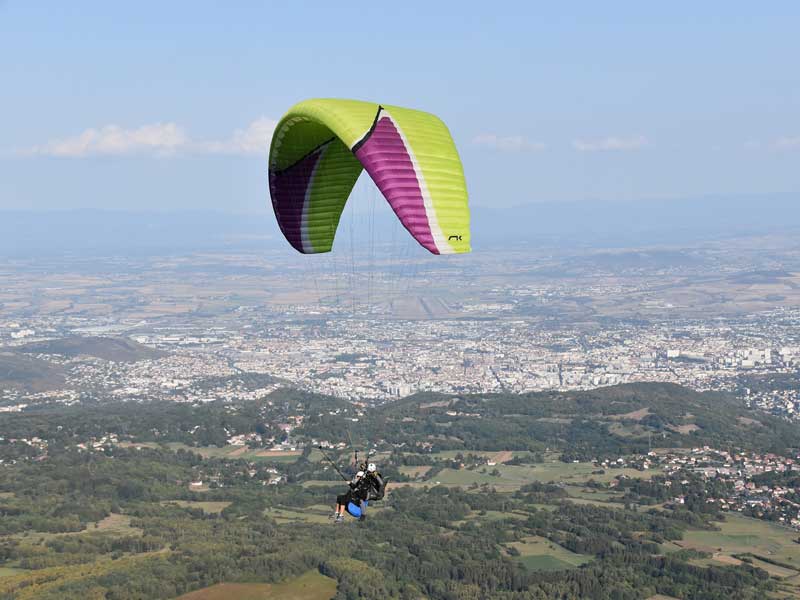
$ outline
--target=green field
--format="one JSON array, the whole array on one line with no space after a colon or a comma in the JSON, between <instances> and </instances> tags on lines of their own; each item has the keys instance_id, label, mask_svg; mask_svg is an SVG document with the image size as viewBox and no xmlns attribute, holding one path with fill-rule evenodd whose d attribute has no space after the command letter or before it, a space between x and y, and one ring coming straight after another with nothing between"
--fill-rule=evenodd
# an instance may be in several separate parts
<instances>
[{"instance_id":1,"label":"green field","mask_svg":"<svg viewBox=\"0 0 800 600\"><path fill-rule=\"evenodd\" d=\"M564 499L575 504L582 505L589 505L601 507L606 508L624 510L624 505L620 503L615 503L596 499L582 498L576 498L571 497Z\"/></svg>"},{"instance_id":2,"label":"green field","mask_svg":"<svg viewBox=\"0 0 800 600\"><path fill-rule=\"evenodd\" d=\"M798 572L797 570L779 566L763 561L756 559L751 559L753 565L765 570L771 575L782 578L798 577Z\"/></svg>"},{"instance_id":3,"label":"green field","mask_svg":"<svg viewBox=\"0 0 800 600\"><path fill-rule=\"evenodd\" d=\"M332 519L330 518L334 511L334 502L332 501L330 505L317 504L295 510L280 508L269 508L264 510L264 515L274 519L278 524L295 523L301 522L305 523L332 524ZM378 506L370 506L367 510L367 516L375 515L387 509L381 502ZM346 521L356 521L352 517L346 516Z\"/></svg>"},{"instance_id":4,"label":"green field","mask_svg":"<svg viewBox=\"0 0 800 600\"><path fill-rule=\"evenodd\" d=\"M140 535L144 532L142 530L131 526L131 517L115 513L111 513L108 517L88 527L86 531L101 531L118 535Z\"/></svg>"},{"instance_id":5,"label":"green field","mask_svg":"<svg viewBox=\"0 0 800 600\"><path fill-rule=\"evenodd\" d=\"M188 508L198 508L209 514L219 514L232 503L229 501L196 501L174 500L172 501L165 501L160 504L165 505L175 505Z\"/></svg>"},{"instance_id":6,"label":"green field","mask_svg":"<svg viewBox=\"0 0 800 600\"><path fill-rule=\"evenodd\" d=\"M605 490L600 490L579 485L565 485L565 489L569 495L568 500L576 504L583 504L611 508L623 509L624 505L614 500L621 498L621 495Z\"/></svg>"},{"instance_id":7,"label":"green field","mask_svg":"<svg viewBox=\"0 0 800 600\"><path fill-rule=\"evenodd\" d=\"M520 551L520 555L513 559L533 570L556 570L571 569L591 561L593 557L574 553L545 538L537 536L525 537L522 541L509 544L507 545Z\"/></svg>"},{"instance_id":8,"label":"green field","mask_svg":"<svg viewBox=\"0 0 800 600\"><path fill-rule=\"evenodd\" d=\"M800 544L794 541L798 539L797 532L771 523L734 514L727 514L725 522L718 523L719 531L687 531L682 541L674 542L675 546L694 548L711 553L711 558L691 562L703 565L724 565L739 564L741 559L749 560L753 565L759 567L780 580L779 591L775 597L785 597L800 598ZM768 561L775 561L782 564L776 565Z\"/></svg>"},{"instance_id":9,"label":"green field","mask_svg":"<svg viewBox=\"0 0 800 600\"><path fill-rule=\"evenodd\" d=\"M402 466L404 467L399 467L399 471L403 474L408 476L412 478L416 478L424 476L432 467L430 466Z\"/></svg>"},{"instance_id":10,"label":"green field","mask_svg":"<svg viewBox=\"0 0 800 600\"><path fill-rule=\"evenodd\" d=\"M0 566L0 577L10 576L23 574L29 572L28 570L24 569L20 569L12 567L4 567Z\"/></svg>"},{"instance_id":11,"label":"green field","mask_svg":"<svg viewBox=\"0 0 800 600\"><path fill-rule=\"evenodd\" d=\"M220 458L253 460L263 460L273 462L295 462L302 453L301 451L279 451L273 452L269 450L261 449L250 449L245 446L235 446L227 445L223 447L212 446L194 447L182 443L172 442L165 445L175 451L181 449L199 454L205 458L209 458L213 457Z\"/></svg>"},{"instance_id":12,"label":"green field","mask_svg":"<svg viewBox=\"0 0 800 600\"><path fill-rule=\"evenodd\" d=\"M429 454L433 459L442 459L453 460L456 456L460 454L465 457L470 454L483 457L489 459L495 458L499 454L503 454L502 452L494 451L464 450L444 450ZM528 451L510 451L510 454L514 457L524 457L531 456L532 453Z\"/></svg>"},{"instance_id":13,"label":"green field","mask_svg":"<svg viewBox=\"0 0 800 600\"><path fill-rule=\"evenodd\" d=\"M330 600L336 593L336 581L315 571L311 571L301 576L278 584L250 583L223 583L182 595L175 600Z\"/></svg>"},{"instance_id":14,"label":"green field","mask_svg":"<svg viewBox=\"0 0 800 600\"><path fill-rule=\"evenodd\" d=\"M481 467L474 470L462 469L444 469L429 479L427 483L438 483L444 485L456 485L466 487L473 484L488 484L502 491L511 491L531 482L560 482L578 484L594 479L599 482L608 482L620 475L648 479L660 472L656 470L640 471L633 469L608 469L602 474L592 474L597 468L591 463L565 463L558 461L550 461L532 465L507 465L501 464L491 467ZM496 470L500 475L490 475Z\"/></svg>"},{"instance_id":15,"label":"green field","mask_svg":"<svg viewBox=\"0 0 800 600\"><path fill-rule=\"evenodd\" d=\"M591 480L604 483L609 482L619 475L644 479L648 479L661 472L657 470L640 471L633 469L608 469L602 474L592 474L597 468L591 463L566 463L552 460L547 462L530 465L513 465L499 464L495 466L482 466L475 469L443 469L432 476L418 475L421 477L412 482L396 482L391 484L389 488L402 486L419 487L441 485L462 487L466 488L475 484L491 486L502 492L512 492L527 484L534 482L560 482L565 483L570 496L576 498L583 499L584 503L598 503L602 505L619 495L606 491L595 491L581 485ZM302 483L303 487L316 486L337 486L339 480L310 480ZM413 476L429 471L430 467L401 467L401 472ZM496 471L499 475L491 475Z\"/></svg>"},{"instance_id":16,"label":"green field","mask_svg":"<svg viewBox=\"0 0 800 600\"><path fill-rule=\"evenodd\" d=\"M798 533L768 522L749 518L736 514L727 514L725 522L717 523L721 531L690 531L685 534L683 541L679 542L681 546L695 548L714 553L719 553L730 556L736 554L752 554L795 566L800 570L800 545L794 541L798 538Z\"/></svg>"},{"instance_id":17,"label":"green field","mask_svg":"<svg viewBox=\"0 0 800 600\"><path fill-rule=\"evenodd\" d=\"M319 449L313 448L308 457L309 462L318 462L322 460L324 458L322 454Z\"/></svg>"},{"instance_id":18,"label":"green field","mask_svg":"<svg viewBox=\"0 0 800 600\"><path fill-rule=\"evenodd\" d=\"M244 446L227 445L222 447L214 446L203 446L197 447L178 442L170 442L163 445L174 451L183 450L192 452L200 455L204 458L214 458L243 459L251 461L257 461L261 460L280 463L288 463L295 462L302 453L301 451L272 451L264 449L251 449ZM132 447L155 448L163 446L154 442L120 442L118 446L128 448ZM318 450L313 450L309 459L316 462L322 458Z\"/></svg>"},{"instance_id":19,"label":"green field","mask_svg":"<svg viewBox=\"0 0 800 600\"><path fill-rule=\"evenodd\" d=\"M112 513L109 516L95 523L91 523L84 529L80 531L60 533L54 533L31 531L27 531L7 536L4 536L8 539L13 539L24 540L35 543L44 543L48 540L62 536L76 536L89 533L98 532L102 532L111 535L119 536L126 535L143 535L143 530L131 526L131 519L129 516ZM0 536L0 541L4 538Z\"/></svg>"},{"instance_id":20,"label":"green field","mask_svg":"<svg viewBox=\"0 0 800 600\"><path fill-rule=\"evenodd\" d=\"M564 486L564 488L571 498L575 498L600 502L611 502L616 499L621 498L621 495L612 491L588 487L572 484Z\"/></svg>"},{"instance_id":21,"label":"green field","mask_svg":"<svg viewBox=\"0 0 800 600\"><path fill-rule=\"evenodd\" d=\"M347 485L341 478L334 480L307 480L301 483L302 487L313 487L317 486L328 487L335 487L339 486L343 488L342 492L347 489Z\"/></svg>"},{"instance_id":22,"label":"green field","mask_svg":"<svg viewBox=\"0 0 800 600\"><path fill-rule=\"evenodd\" d=\"M324 524L331 523L330 515L333 513L333 504L330 506L318 505L314 505L297 510L291 510L280 508L269 508L264 511L264 515L273 518L278 524L294 523L299 522Z\"/></svg>"}]
</instances>

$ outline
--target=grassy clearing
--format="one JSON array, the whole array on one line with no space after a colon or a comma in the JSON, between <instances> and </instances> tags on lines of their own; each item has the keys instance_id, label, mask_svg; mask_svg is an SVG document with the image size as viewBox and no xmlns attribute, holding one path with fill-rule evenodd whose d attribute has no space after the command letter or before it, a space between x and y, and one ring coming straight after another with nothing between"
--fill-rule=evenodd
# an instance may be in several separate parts
<instances>
[{"instance_id":1,"label":"grassy clearing","mask_svg":"<svg viewBox=\"0 0 800 600\"><path fill-rule=\"evenodd\" d=\"M407 487L420 489L421 488L429 487L433 487L438 484L434 482L428 481L419 481L415 482L390 482L386 488L386 492L387 496L391 494L393 490L402 487Z\"/></svg>"},{"instance_id":2,"label":"grassy clearing","mask_svg":"<svg viewBox=\"0 0 800 600\"><path fill-rule=\"evenodd\" d=\"M247 450L239 455L249 460L266 460L278 462L289 463L296 462L303 453L300 451L283 451L261 450Z\"/></svg>"},{"instance_id":3,"label":"grassy clearing","mask_svg":"<svg viewBox=\"0 0 800 600\"><path fill-rule=\"evenodd\" d=\"M742 564L742 561L731 556L719 553L715 553L712 557L690 560L690 564L706 567L711 566L734 566Z\"/></svg>"},{"instance_id":4,"label":"grassy clearing","mask_svg":"<svg viewBox=\"0 0 800 600\"><path fill-rule=\"evenodd\" d=\"M679 551L683 549L683 547L677 543L670 541L668 541L663 543L659 544L661 554L667 554Z\"/></svg>"},{"instance_id":5,"label":"grassy clearing","mask_svg":"<svg viewBox=\"0 0 800 600\"><path fill-rule=\"evenodd\" d=\"M481 485L486 484L494 486L500 489L506 489L510 490L519 487L524 484L522 480L516 481L506 472L504 477L501 475L495 476L490 474L493 468L481 468L473 470L462 469L458 470L450 469L444 469L429 479L426 483L430 483L465 487L475 484Z\"/></svg>"},{"instance_id":6,"label":"grassy clearing","mask_svg":"<svg viewBox=\"0 0 800 600\"><path fill-rule=\"evenodd\" d=\"M531 513L523 511L493 511L472 511L462 520L452 522L453 526L460 527L466 523L478 520L495 521L510 519L519 520L525 520L529 517Z\"/></svg>"},{"instance_id":7,"label":"grassy clearing","mask_svg":"<svg viewBox=\"0 0 800 600\"><path fill-rule=\"evenodd\" d=\"M621 495L612 491L581 486L579 485L568 485L564 487L571 499L578 499L596 502L608 503L622 497Z\"/></svg>"},{"instance_id":8,"label":"grassy clearing","mask_svg":"<svg viewBox=\"0 0 800 600\"><path fill-rule=\"evenodd\" d=\"M532 454L528 451L488 451L466 450L450 450L446 451L439 451L430 455L432 458L444 460L453 460L456 456L460 454L466 457L469 454L483 457L489 460L494 460L498 462L503 462L511 459L515 457L526 457Z\"/></svg>"},{"instance_id":9,"label":"grassy clearing","mask_svg":"<svg viewBox=\"0 0 800 600\"><path fill-rule=\"evenodd\" d=\"M285 524L301 522L306 523L313 523L322 524L327 523L331 520L326 516L309 512L294 511L275 508L266 510L264 515L273 518L279 524Z\"/></svg>"},{"instance_id":10,"label":"grassy clearing","mask_svg":"<svg viewBox=\"0 0 800 600\"><path fill-rule=\"evenodd\" d=\"M768 522L749 518L736 514L727 514L725 522L717 523L720 531L688 531L678 544L684 547L694 548L722 555L744 554L748 553L796 566L800 569L800 544L794 543L798 533Z\"/></svg>"},{"instance_id":11,"label":"grassy clearing","mask_svg":"<svg viewBox=\"0 0 800 600\"><path fill-rule=\"evenodd\" d=\"M628 413L616 415L612 415L607 418L614 420L630 420L639 421L641 420L650 414L650 409L646 407Z\"/></svg>"},{"instance_id":12,"label":"grassy clearing","mask_svg":"<svg viewBox=\"0 0 800 600\"><path fill-rule=\"evenodd\" d=\"M86 531L100 531L122 535L140 535L144 532L142 530L131 526L131 516L112 513L109 516L89 527Z\"/></svg>"},{"instance_id":13,"label":"grassy clearing","mask_svg":"<svg viewBox=\"0 0 800 600\"><path fill-rule=\"evenodd\" d=\"M297 510L292 510L280 508L266 508L263 514L272 518L279 524L296 523L300 522L305 523L315 523L320 524L331 523L329 518L333 511L333 506L314 505Z\"/></svg>"},{"instance_id":14,"label":"grassy clearing","mask_svg":"<svg viewBox=\"0 0 800 600\"><path fill-rule=\"evenodd\" d=\"M0 577L11 576L15 575L19 575L29 572L25 569L21 569L13 567L0 567Z\"/></svg>"},{"instance_id":15,"label":"grassy clearing","mask_svg":"<svg viewBox=\"0 0 800 600\"><path fill-rule=\"evenodd\" d=\"M423 476L433 467L429 466L404 466L399 468L399 471L405 475L414 478L418 478Z\"/></svg>"},{"instance_id":16,"label":"grassy clearing","mask_svg":"<svg viewBox=\"0 0 800 600\"><path fill-rule=\"evenodd\" d=\"M112 513L109 516L95 523L91 523L83 530L74 532L56 533L28 531L7 536L4 539L11 539L24 540L30 543L44 543L49 540L63 536L76 536L89 533L102 532L110 535L119 536L139 536L143 534L143 530L131 526L131 517L124 515Z\"/></svg>"},{"instance_id":17,"label":"grassy clearing","mask_svg":"<svg viewBox=\"0 0 800 600\"><path fill-rule=\"evenodd\" d=\"M164 445L174 451L183 450L199 454L205 458L216 457L223 457L232 452L236 451L238 448L233 446L227 447L208 446L198 447L189 446L185 444L176 442L171 442Z\"/></svg>"},{"instance_id":18,"label":"grassy clearing","mask_svg":"<svg viewBox=\"0 0 800 600\"><path fill-rule=\"evenodd\" d=\"M311 452L308 457L309 462L319 462L324 459L324 458L320 450L314 448Z\"/></svg>"},{"instance_id":19,"label":"grassy clearing","mask_svg":"<svg viewBox=\"0 0 800 600\"><path fill-rule=\"evenodd\" d=\"M224 583L199 590L181 596L176 600L326 600L330 600L336 594L336 581L315 571L311 571L301 576L278 584L248 583Z\"/></svg>"},{"instance_id":20,"label":"grassy clearing","mask_svg":"<svg viewBox=\"0 0 800 600\"><path fill-rule=\"evenodd\" d=\"M590 489L583 490L583 484L593 479L598 482L609 482L619 475L623 475L634 478L648 479L662 471L656 469L645 471L640 471L633 469L607 469L603 474L593 473L600 470L590 463L565 463L558 461L550 461L542 463L529 465L516 465L498 464L494 466L482 466L472 470L466 469L444 469L432 476L427 476L430 467L400 467L403 473L416 478L423 478L412 482L391 482L389 489L406 486L419 487L440 485L468 487L474 484L493 486L499 491L514 491L527 484L534 482L559 482L566 483L571 496L599 502L604 502L614 497L613 493L600 491L594 492ZM303 487L316 486L336 486L339 482L335 480L311 480L303 482ZM455 451L438 453L456 455ZM491 456L497 453L482 453Z\"/></svg>"},{"instance_id":21,"label":"grassy clearing","mask_svg":"<svg viewBox=\"0 0 800 600\"><path fill-rule=\"evenodd\" d=\"M525 520L529 517L530 513L522 511L498 511L491 510L487 511L473 511L467 516L467 520L482 519L492 521L508 519Z\"/></svg>"},{"instance_id":22,"label":"grassy clearing","mask_svg":"<svg viewBox=\"0 0 800 600\"><path fill-rule=\"evenodd\" d=\"M473 510L463 519L459 521L453 521L453 526L460 527L466 523L474 521L499 521L505 519L515 519L523 521L531 515L523 511L511 511L489 510L481 511Z\"/></svg>"},{"instance_id":23,"label":"grassy clearing","mask_svg":"<svg viewBox=\"0 0 800 600\"><path fill-rule=\"evenodd\" d=\"M231 505L231 501L196 501L174 500L172 501L165 501L160 504L165 505L175 505L188 508L198 508L209 514L219 514L226 508Z\"/></svg>"},{"instance_id":24,"label":"grassy clearing","mask_svg":"<svg viewBox=\"0 0 800 600\"><path fill-rule=\"evenodd\" d=\"M753 565L767 571L770 575L781 578L798 577L798 570L786 568L756 559L751 559Z\"/></svg>"},{"instance_id":25,"label":"grassy clearing","mask_svg":"<svg viewBox=\"0 0 800 600\"><path fill-rule=\"evenodd\" d=\"M346 483L340 478L335 480L307 480L301 483L302 487L319 487L344 486L343 492L346 488Z\"/></svg>"},{"instance_id":26,"label":"grassy clearing","mask_svg":"<svg viewBox=\"0 0 800 600\"><path fill-rule=\"evenodd\" d=\"M620 437L633 438L641 438L646 436L649 430L641 425L628 423L611 423L608 428L609 432Z\"/></svg>"},{"instance_id":27,"label":"grassy clearing","mask_svg":"<svg viewBox=\"0 0 800 600\"><path fill-rule=\"evenodd\" d=\"M624 510L624 506L623 504L594 499L584 498L570 498L572 497L564 499L569 502L580 505L588 505L606 508Z\"/></svg>"},{"instance_id":28,"label":"grassy clearing","mask_svg":"<svg viewBox=\"0 0 800 600\"><path fill-rule=\"evenodd\" d=\"M274 519L278 524L299 523L333 524L330 518L334 510L333 501L331 505L325 505L319 504L293 510L284 508L268 508L264 510L264 515ZM367 511L367 517L373 516L387 509L381 502L377 506L370 505ZM354 519L347 517L348 521Z\"/></svg>"},{"instance_id":29,"label":"grassy clearing","mask_svg":"<svg viewBox=\"0 0 800 600\"><path fill-rule=\"evenodd\" d=\"M523 564L531 570L559 570L575 568L592 560L590 556L574 553L545 538L537 536L529 536L518 542L514 542L507 545L518 550L520 554L513 559Z\"/></svg>"},{"instance_id":30,"label":"grassy clearing","mask_svg":"<svg viewBox=\"0 0 800 600\"><path fill-rule=\"evenodd\" d=\"M282 450L274 451L260 448L252 449L245 446L239 446L227 445L222 447L212 446L193 447L179 442L170 442L162 445L173 451L183 450L192 452L200 455L204 458L217 458L242 459L251 461L266 460L271 462L288 463L295 462L302 453L300 450ZM119 442L119 446L125 448L160 448L161 444L154 442ZM315 449L311 454L310 460L319 461L323 456Z\"/></svg>"},{"instance_id":31,"label":"grassy clearing","mask_svg":"<svg viewBox=\"0 0 800 600\"><path fill-rule=\"evenodd\" d=\"M481 467L473 470L463 469L444 469L429 479L428 483L439 483L445 485L456 485L464 487L474 484L488 484L502 491L513 491L526 484L537 481L542 482L562 482L574 485L587 482L592 479L599 482L608 482L620 475L636 478L648 479L661 471L656 470L640 471L633 469L607 469L603 474L595 473L599 469L590 463L564 463L557 460L531 465L511 465L499 464L493 467Z\"/></svg>"},{"instance_id":32,"label":"grassy clearing","mask_svg":"<svg viewBox=\"0 0 800 600\"><path fill-rule=\"evenodd\" d=\"M237 446L227 445L223 447L212 446L194 447L182 443L172 442L165 445L173 451L182 450L190 451L200 455L205 458L217 458L240 459L252 461L263 460L274 462L281 462L286 463L295 462L302 452L298 450L292 451L273 451L265 449L251 449L245 446Z\"/></svg>"}]
</instances>

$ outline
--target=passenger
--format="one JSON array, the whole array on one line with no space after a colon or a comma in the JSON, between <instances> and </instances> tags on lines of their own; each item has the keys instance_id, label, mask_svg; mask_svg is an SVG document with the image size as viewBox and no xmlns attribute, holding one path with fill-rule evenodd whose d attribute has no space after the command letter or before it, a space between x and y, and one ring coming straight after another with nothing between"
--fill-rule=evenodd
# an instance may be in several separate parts
<instances>
[{"instance_id":1,"label":"passenger","mask_svg":"<svg viewBox=\"0 0 800 600\"><path fill-rule=\"evenodd\" d=\"M369 496L369 481L365 476L364 470L359 470L348 485L350 489L345 493L337 496L335 511L333 517L335 523L341 523L344 519L344 514L350 502L360 507L361 512L360 520L366 520L366 502Z\"/></svg>"}]
</instances>

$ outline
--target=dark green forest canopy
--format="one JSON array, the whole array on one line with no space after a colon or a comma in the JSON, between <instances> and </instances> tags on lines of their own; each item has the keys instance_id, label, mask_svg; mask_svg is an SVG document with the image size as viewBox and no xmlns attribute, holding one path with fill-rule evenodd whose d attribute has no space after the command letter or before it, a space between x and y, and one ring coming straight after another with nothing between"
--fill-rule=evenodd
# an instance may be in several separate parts
<instances>
[{"instance_id":1,"label":"dark green forest canopy","mask_svg":"<svg viewBox=\"0 0 800 600\"><path fill-rule=\"evenodd\" d=\"M800 445L795 426L780 419L748 409L732 396L718 393L698 393L674 384L646 383L610 387L581 392L444 396L436 394L418 394L396 402L363 410L343 400L281 388L262 400L240 403L214 402L198 405L171 403L117 403L44 408L6 416L0 423L0 436L7 439L36 436L67 445L72 440L111 433L138 442L180 442L194 446L224 445L230 435L258 432L273 437L280 434L274 426L291 416L302 416L303 421L291 435L299 442L326 440L335 443L353 439L358 445L379 444L403 448L407 453L443 450L562 450L565 460L587 460L644 451L651 447L690 447L706 445L719 448L731 447L782 453Z\"/></svg>"},{"instance_id":2,"label":"dark green forest canopy","mask_svg":"<svg viewBox=\"0 0 800 600\"><path fill-rule=\"evenodd\" d=\"M168 598L221 581L275 581L316 568L338 580L338 598L432 598L444 600L464 598L642 598L642 593L704 598L755 598L776 586L766 573L751 566L701 568L688 562L699 555L685 552L662 556L660 544L681 537L687 527L707 527L706 516L689 512L636 512L566 503L560 487L538 483L513 494L477 493L445 488L395 490L387 507L365 523L339 526L299 522L281 525L269 516L271 507L300 508L325 501L330 491L290 485L265 489L243 483L198 496L182 486L199 462L197 455L146 449L92 457L68 451L44 463L19 465L1 470L3 527L0 560L29 570L29 575L63 568L67 574L84 565L91 567L81 577L64 575L62 583L49 584L36 598L82 598L101 589L107 598ZM531 571L512 557L509 545L528 536L539 536L569 551L591 558L583 568L550 572ZM124 514L131 522L127 533L112 535L85 526L111 514ZM25 592L25 575L0 580L0 598L14 598ZM200 498L206 501L225 499L230 504L219 514L210 514L190 504ZM26 531L51 532L51 536L9 536L21 523ZM484 521L480 513L501 508L509 517ZM167 503L178 499L190 501L185 507Z\"/></svg>"},{"instance_id":3,"label":"dark green forest canopy","mask_svg":"<svg viewBox=\"0 0 800 600\"><path fill-rule=\"evenodd\" d=\"M435 394L419 394L377 408L351 427L355 435L364 440L380 439L405 444L411 451L424 443L433 444L434 449L523 450L564 449L566 459L592 459L616 454L646 451L649 446L666 447L689 447L704 445L724 448L734 447L765 451L784 452L800 445L795 426L780 419L747 409L734 397L719 393L699 393L674 384L644 383L617 386L582 392L546 392L515 395L503 394L447 396ZM308 420L302 431L310 435L323 435L336 419L332 415Z\"/></svg>"}]
</instances>

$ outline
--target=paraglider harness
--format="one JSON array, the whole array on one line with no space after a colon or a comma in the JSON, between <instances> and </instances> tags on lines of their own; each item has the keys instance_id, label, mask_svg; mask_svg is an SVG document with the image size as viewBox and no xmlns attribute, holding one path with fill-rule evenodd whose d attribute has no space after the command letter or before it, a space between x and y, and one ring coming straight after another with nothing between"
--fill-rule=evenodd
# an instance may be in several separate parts
<instances>
[{"instance_id":1,"label":"paraglider harness","mask_svg":"<svg viewBox=\"0 0 800 600\"><path fill-rule=\"evenodd\" d=\"M358 455L358 449L354 450L354 462L359 470L365 474L359 479L351 479L346 476L320 445L318 449L322 452L324 458L333 466L336 471L348 484L350 488L346 493L341 496L337 497L337 503L345 505L348 513L355 518L365 517L365 510L370 501L378 501L384 499L386 486L386 479L376 470L372 472L368 471L368 461L373 452L369 451L365 460L359 464Z\"/></svg>"}]
</instances>

